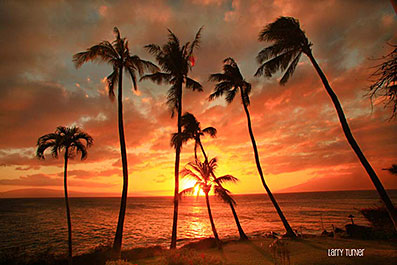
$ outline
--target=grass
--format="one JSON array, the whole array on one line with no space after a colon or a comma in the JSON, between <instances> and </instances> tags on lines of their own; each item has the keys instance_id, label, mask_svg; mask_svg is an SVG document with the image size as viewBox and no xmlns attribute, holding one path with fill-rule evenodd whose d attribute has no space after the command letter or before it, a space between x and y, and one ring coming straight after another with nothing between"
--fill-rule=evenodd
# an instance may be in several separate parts
<instances>
[{"instance_id":1,"label":"grass","mask_svg":"<svg viewBox=\"0 0 397 265\"><path fill-rule=\"evenodd\" d=\"M295 240L282 240L282 244L278 243L269 248L275 239L267 238L254 239L245 242L237 241L226 242L223 246L222 251L216 248L196 249L183 248L172 251L162 249L158 247L142 248L123 251L121 261L110 261L107 249L99 250L95 252L74 257L74 265L81 265L85 264L94 265L205 265L228 265L293 264L297 265L338 264L381 264L383 265L394 264L397 259L397 242L395 239L390 241L374 240L363 240L321 237L309 237ZM365 249L363 257L328 257L328 249ZM67 264L65 259L56 259L49 257L48 262L43 262L43 257L40 258L41 263L28 263L24 262L0 263L1 264L14 264L23 265L40 264L44 265L57 264Z\"/></svg>"}]
</instances>

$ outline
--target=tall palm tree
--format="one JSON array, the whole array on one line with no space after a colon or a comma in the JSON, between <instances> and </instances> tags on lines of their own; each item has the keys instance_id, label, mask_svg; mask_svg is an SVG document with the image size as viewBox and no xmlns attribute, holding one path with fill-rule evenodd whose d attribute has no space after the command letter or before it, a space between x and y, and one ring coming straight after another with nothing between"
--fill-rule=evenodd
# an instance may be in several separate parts
<instances>
[{"instance_id":1,"label":"tall palm tree","mask_svg":"<svg viewBox=\"0 0 397 265\"><path fill-rule=\"evenodd\" d=\"M326 77L313 56L311 48L312 44L308 39L300 27L299 21L291 17L280 17L274 22L269 24L259 33L259 41L270 41L274 44L260 51L257 57L259 63L261 64L254 76L259 76L263 75L270 77L278 71L286 71L280 81L280 85L284 85L292 75L303 52L310 60L321 80L325 88L333 103L343 130L348 142L364 167L383 201L394 224L395 229L397 230L397 212L378 177L370 164L364 155L352 134L348 124L341 105L335 93L330 86Z\"/></svg>"},{"instance_id":2,"label":"tall palm tree","mask_svg":"<svg viewBox=\"0 0 397 265\"><path fill-rule=\"evenodd\" d=\"M91 146L93 142L93 138L89 135L76 127L67 128L69 127L58 126L54 133L50 133L42 136L38 139L36 155L39 159L45 159L44 153L46 149L51 148L51 153L54 158L58 158L59 154L64 150L64 191L66 210L68 229L68 263L72 265L72 229L68 195L67 184L67 171L68 159L74 158L77 154L81 154L81 161L87 157L87 148Z\"/></svg>"},{"instance_id":3,"label":"tall palm tree","mask_svg":"<svg viewBox=\"0 0 397 265\"><path fill-rule=\"evenodd\" d=\"M150 44L145 46L149 53L154 55L162 71L146 75L141 78L141 80L151 80L159 84L165 83L171 85L168 91L167 103L171 111L171 119L177 110L178 121L177 119L178 135L181 135L182 97L182 88L185 83L185 87L193 90L202 91L202 87L200 83L188 77L188 74L194 64L193 52L199 45L202 28L200 28L196 34L192 43L188 42L181 46L180 42L176 35L170 30L168 30L169 34L168 42L161 47L156 44ZM177 230L179 190L179 171L180 155L182 144L182 140L179 140L177 145L175 147L176 151L175 166L174 175L175 173L174 208L172 232L171 243L170 248L176 248Z\"/></svg>"},{"instance_id":4,"label":"tall palm tree","mask_svg":"<svg viewBox=\"0 0 397 265\"><path fill-rule=\"evenodd\" d=\"M121 38L120 33L117 27L115 27L114 31L116 38L113 42L103 41L87 49L86 51L75 54L73 58L76 68L78 68L88 61L105 62L112 66L113 72L106 78L107 82L110 100L114 100L115 95L114 88L118 83L118 126L123 175L123 187L118 222L113 247L114 255L119 256L121 252L123 229L127 202L128 182L128 169L126 147L124 132L123 115L123 98L122 94L123 76L123 71L129 74L133 83L134 89L137 90L137 84L136 71L141 75L146 71L154 72L159 69L151 62L140 59L137 55L131 55L128 46L128 42L125 38Z\"/></svg>"},{"instance_id":5,"label":"tall palm tree","mask_svg":"<svg viewBox=\"0 0 397 265\"><path fill-rule=\"evenodd\" d=\"M229 182L235 182L239 180L231 175L225 175L218 178L212 177L213 173L217 166L217 160L218 159L214 158L209 161L205 161L204 164L197 160L194 162L190 162L181 172L182 177L189 177L196 181L195 182L194 186L186 189L180 192L180 196L194 193L197 186L203 191L205 195L207 208L212 230L216 241L219 248L221 245L221 243L214 223L209 200L209 192L213 189L215 194L219 196L223 200L227 203L231 203L235 204L235 202L231 196L229 191L221 186L222 183Z\"/></svg>"},{"instance_id":6,"label":"tall palm tree","mask_svg":"<svg viewBox=\"0 0 397 265\"><path fill-rule=\"evenodd\" d=\"M286 235L292 237L296 236L285 217L277 202L265 181L259 158L259 154L253 132L248 107L250 103L249 96L251 89L251 84L245 80L241 73L237 64L233 58L225 58L223 68L223 73L218 73L210 75L210 81L218 82L215 86L214 92L210 95L209 99L212 100L226 94L225 97L227 103L231 103L234 99L237 93L240 92L242 103L247 118L248 128L253 148L256 165L263 185L280 218L286 230Z\"/></svg>"},{"instance_id":7,"label":"tall palm tree","mask_svg":"<svg viewBox=\"0 0 397 265\"><path fill-rule=\"evenodd\" d=\"M201 142L201 136L204 136L206 133L212 137L216 137L217 130L213 127L208 127L204 129L201 129L200 123L192 113L186 112L182 117L182 125L183 129L182 132L182 141L185 142L192 138L195 142L194 149L195 161L198 161L197 150L198 146L200 147L206 163L208 163L208 158L203 146ZM248 238L244 232L239 221L235 208L236 203L232 200L227 200L227 196L225 196L226 201L230 205L240 236L240 240L247 240ZM172 137L172 145L175 146L177 142L177 133L174 133ZM220 193L223 187L220 181L217 186ZM217 179L213 171L210 172L215 182Z\"/></svg>"}]
</instances>

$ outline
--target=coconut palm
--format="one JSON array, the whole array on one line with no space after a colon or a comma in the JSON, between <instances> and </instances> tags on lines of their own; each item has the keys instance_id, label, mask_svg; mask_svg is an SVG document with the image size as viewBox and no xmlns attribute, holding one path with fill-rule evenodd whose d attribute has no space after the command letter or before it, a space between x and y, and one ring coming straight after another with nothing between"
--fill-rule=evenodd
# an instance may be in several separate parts
<instances>
[{"instance_id":1,"label":"coconut palm","mask_svg":"<svg viewBox=\"0 0 397 265\"><path fill-rule=\"evenodd\" d=\"M365 169L384 203L397 231L397 213L391 201L378 177L370 164L364 155L352 134L348 124L341 105L336 95L330 86L326 77L313 56L311 48L312 44L308 39L300 27L299 21L291 17L279 17L276 21L265 26L259 35L259 40L273 42L272 45L260 51L257 57L259 63L261 64L255 75L258 76L264 75L270 77L275 73L279 71L286 71L280 81L280 85L284 85L292 75L303 52L310 60L321 80L334 105L344 133L349 143Z\"/></svg>"},{"instance_id":2,"label":"coconut palm","mask_svg":"<svg viewBox=\"0 0 397 265\"><path fill-rule=\"evenodd\" d=\"M135 90L137 90L137 80L136 76L137 72L141 75L146 71L154 72L159 69L151 62L140 59L137 55L131 55L128 46L128 42L125 38L121 38L119 30L115 26L114 31L116 38L113 42L103 41L87 49L86 51L75 54L73 58L76 68L78 68L88 61L105 62L111 65L113 69L112 73L106 78L108 89L108 93L111 100L115 98L114 87L118 84L118 126L123 176L123 187L118 222L113 247L114 255L119 256L121 252L123 230L125 215L127 201L128 183L128 169L126 147L124 132L123 115L123 106L122 95L123 91L122 87L123 83L123 73L124 71L130 75Z\"/></svg>"},{"instance_id":3,"label":"coconut palm","mask_svg":"<svg viewBox=\"0 0 397 265\"><path fill-rule=\"evenodd\" d=\"M185 142L191 139L195 140L194 151L195 157L195 161L198 161L197 148L200 147L205 160L208 164L208 158L203 146L201 142L201 136L204 136L206 133L212 137L216 137L217 130L213 127L208 127L204 129L201 129L200 122L196 119L194 115L188 112L186 112L182 117L182 125L183 129L181 134L182 136L182 141ZM247 240L248 238L244 232L239 221L234 205L235 207L236 203L232 200L227 201L230 206L238 229L241 240ZM177 133L174 133L171 141L173 146L175 146L177 142ZM216 187L220 193L223 187L220 181ZM217 179L213 171L211 173L214 180L216 181ZM225 196L225 197L226 200L229 197Z\"/></svg>"},{"instance_id":4,"label":"coconut palm","mask_svg":"<svg viewBox=\"0 0 397 265\"><path fill-rule=\"evenodd\" d=\"M215 194L219 196L224 202L235 204L235 202L231 196L228 190L221 186L222 183L229 182L235 182L239 180L231 175L225 175L218 178L212 177L217 166L217 160L218 159L214 158L209 161L206 161L203 163L197 160L193 162L188 163L186 167L181 171L181 177L188 177L192 178L195 182L194 186L186 189L180 192L180 196L194 193L197 187L203 191L205 195L207 208L212 230L216 241L219 248L221 245L217 231L214 223L209 200L209 192L213 189Z\"/></svg>"},{"instance_id":5,"label":"coconut palm","mask_svg":"<svg viewBox=\"0 0 397 265\"><path fill-rule=\"evenodd\" d=\"M164 83L172 85L168 90L167 103L171 111L171 116L172 118L177 111L177 119L178 135L181 135L182 97L182 88L185 83L185 87L193 90L202 91L202 86L196 81L188 77L188 74L194 64L193 52L199 45L202 28L200 28L196 34L192 43L188 42L182 46L178 38L172 31L168 30L169 34L168 42L161 47L156 44L150 44L145 46L149 53L154 55L162 71L146 75L141 78L141 80L150 80L160 84ZM176 248L177 231L179 188L179 171L180 155L182 144L182 139L178 143L175 147L176 152L175 165L175 171L174 208L172 232L171 243L171 248Z\"/></svg>"},{"instance_id":6,"label":"coconut palm","mask_svg":"<svg viewBox=\"0 0 397 265\"><path fill-rule=\"evenodd\" d=\"M42 136L38 139L36 155L39 159L45 159L45 151L49 148L51 149L51 153L54 158L58 158L59 154L64 150L64 190L66 210L68 230L68 263L72 265L72 229L68 195L67 184L67 172L68 160L74 158L77 154L81 154L81 161L87 157L87 148L91 146L93 142L93 138L89 135L76 127L67 128L69 127L58 126L54 133L50 133Z\"/></svg>"},{"instance_id":7,"label":"coconut palm","mask_svg":"<svg viewBox=\"0 0 397 265\"><path fill-rule=\"evenodd\" d=\"M223 68L223 73L218 73L210 75L210 81L218 82L215 86L214 92L209 96L209 101L224 95L227 103L231 103L234 99L237 93L240 92L243 107L246 114L248 124L248 128L253 148L256 165L263 185L280 218L286 230L286 236L295 237L295 234L290 226L277 202L265 181L259 158L259 154L253 132L248 107L250 103L249 96L251 89L251 84L245 80L241 73L237 64L233 58L225 58Z\"/></svg>"}]
</instances>

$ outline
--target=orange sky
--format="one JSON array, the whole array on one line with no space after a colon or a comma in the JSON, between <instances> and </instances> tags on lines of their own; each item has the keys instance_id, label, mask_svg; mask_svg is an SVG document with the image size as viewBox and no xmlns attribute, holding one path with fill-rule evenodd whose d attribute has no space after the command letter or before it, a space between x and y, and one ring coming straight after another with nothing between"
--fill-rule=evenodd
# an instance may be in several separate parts
<instances>
[{"instance_id":1,"label":"orange sky","mask_svg":"<svg viewBox=\"0 0 397 265\"><path fill-rule=\"evenodd\" d=\"M112 69L107 65L87 64L77 71L72 64L72 55L104 40L113 40L112 28L117 25L123 36L128 37L131 52L145 59L154 61L153 57L144 51L143 46L150 43L164 44L167 39L167 28L172 29L182 42L191 41L200 26L204 25L201 48L195 53L196 61L191 77L201 82L205 91L200 93L185 90L183 98L184 111L192 112L201 123L202 127L213 126L219 130L217 138L203 138L203 143L210 157L216 156L219 161L218 175L230 174L240 179L239 184L228 186L233 193L264 193L255 165L244 113L239 99L227 106L222 98L210 103L207 99L215 85L207 81L209 74L220 72L223 58L233 57L238 63L245 78L252 83L251 112L254 132L267 182L273 191L299 191L373 189L372 184L345 139L330 100L308 59L303 57L290 81L283 87L278 85L277 78L268 79L252 77L258 66L254 57L266 44L257 42L257 36L262 27L281 16L292 16L298 19L313 45L313 53L340 99L354 135L386 188L397 189L397 178L382 169L397 162L397 120L387 121L392 111L379 102L372 107L365 95L376 60L391 51L387 43L397 43L396 29L397 23L396 16L389 1L298 1L251 1L193 0L189 1L93 1L89 3L41 1L28 6L21 2L3 1L0 28L2 38L0 82L0 192L18 189L62 189L63 161L49 158L42 162L34 158L35 146L38 136L54 131L58 125L77 125L92 136L95 142L86 161L72 160L69 167L69 183L71 191L104 194L121 192L121 168L117 127L116 104L108 100L103 79ZM124 115L130 177L129 191L131 195L172 195L175 153L169 144L170 134L176 131L176 119L172 119L165 103L168 86L160 86L147 81L139 83L139 93L132 93L130 80L125 78ZM182 149L181 168L193 158L193 146L191 142ZM182 181L185 188L189 183Z\"/></svg>"}]
</instances>

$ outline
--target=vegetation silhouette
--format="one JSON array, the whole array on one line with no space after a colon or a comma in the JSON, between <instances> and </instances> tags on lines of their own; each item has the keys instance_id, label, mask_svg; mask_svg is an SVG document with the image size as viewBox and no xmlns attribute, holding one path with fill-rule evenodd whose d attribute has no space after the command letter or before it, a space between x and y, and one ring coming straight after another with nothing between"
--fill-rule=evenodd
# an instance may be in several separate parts
<instances>
[{"instance_id":1,"label":"vegetation silhouette","mask_svg":"<svg viewBox=\"0 0 397 265\"><path fill-rule=\"evenodd\" d=\"M154 55L162 71L157 72L152 74L148 74L142 77L141 80L150 80L159 84L166 83L171 85L168 91L167 99L167 103L171 111L171 119L177 110L177 121L178 135L181 135L182 97L182 87L185 83L185 87L193 90L202 91L202 87L200 83L188 77L188 73L192 70L194 60L193 53L195 49L199 47L202 28L202 26L196 34L192 43L188 42L181 46L179 39L171 30L168 30L169 34L168 42L161 47L156 44L150 44L145 46L148 52ZM176 248L179 195L179 172L180 154L183 140L179 139L178 143L174 146L176 151L175 166L175 172L174 207L172 233L170 248L172 249Z\"/></svg>"},{"instance_id":2,"label":"vegetation silhouette","mask_svg":"<svg viewBox=\"0 0 397 265\"><path fill-rule=\"evenodd\" d=\"M265 26L259 35L259 41L273 42L273 45L263 49L259 53L257 57L258 62L261 64L254 76L260 76L264 75L270 77L278 71L285 71L283 76L280 81L280 85L284 85L292 75L303 52L310 60L318 74L325 88L333 103L338 115L342 128L347 140L367 172L381 198L385 205L390 216L393 221L395 229L397 230L397 217L396 210L378 177L370 164L364 155L352 134L348 124L341 105L336 95L330 86L325 75L317 63L312 53L311 46L312 46L305 34L300 28L299 21L291 17L279 17L276 21Z\"/></svg>"},{"instance_id":3,"label":"vegetation silhouette","mask_svg":"<svg viewBox=\"0 0 397 265\"><path fill-rule=\"evenodd\" d=\"M208 158L201 141L201 136L204 136L206 133L212 137L216 137L217 130L213 127L208 127L204 129L201 129L200 123L192 113L186 112L182 117L182 125L183 129L181 133L182 137L182 142L186 142L192 138L195 142L194 149L195 161L198 161L197 149L199 146L204 157L205 163L208 163ZM247 240L248 238L244 232L242 228L234 206L236 205L235 201L231 200L227 201L228 196L225 196L224 201L228 203L230 206L237 226L241 240ZM171 140L171 143L174 147L177 143L177 133L174 133ZM210 171L215 183L217 179L213 171ZM217 183L220 189L223 188L221 182Z\"/></svg>"},{"instance_id":4,"label":"vegetation silhouette","mask_svg":"<svg viewBox=\"0 0 397 265\"><path fill-rule=\"evenodd\" d=\"M370 96L371 102L379 96L383 98L385 103L385 107L391 105L392 111L391 120L397 116L397 45L390 45L393 49L393 51L385 56L381 58L384 62L380 64L375 66L376 70L372 73L371 78L373 79L373 83L370 86L368 95Z\"/></svg>"},{"instance_id":5,"label":"vegetation silhouette","mask_svg":"<svg viewBox=\"0 0 397 265\"><path fill-rule=\"evenodd\" d=\"M40 137L37 142L37 146L36 157L44 160L45 158L44 152L49 148L51 149L51 154L54 158L58 158L59 154L64 150L64 191L68 231L68 264L72 265L72 229L67 186L67 172L68 160L74 158L77 154L81 154L81 161L87 158L87 148L93 144L93 138L89 135L81 130L77 127L68 127L58 126L54 133L47 134Z\"/></svg>"},{"instance_id":6,"label":"vegetation silhouette","mask_svg":"<svg viewBox=\"0 0 397 265\"><path fill-rule=\"evenodd\" d=\"M396 175L397 175L397 164L391 164L393 165L389 168L385 168L382 170L386 170L390 172L391 174Z\"/></svg>"},{"instance_id":7,"label":"vegetation silhouette","mask_svg":"<svg viewBox=\"0 0 397 265\"><path fill-rule=\"evenodd\" d=\"M224 95L227 103L231 103L234 99L237 93L240 92L242 103L247 118L248 128L253 148L256 165L263 185L281 220L286 230L286 236L295 238L296 236L289 224L277 202L265 181L259 158L259 154L253 132L248 107L250 103L249 96L251 89L251 84L245 80L241 73L237 64L233 58L225 58L223 68L223 73L217 73L210 76L210 81L218 82L215 86L214 92L209 96L209 101Z\"/></svg>"},{"instance_id":8,"label":"vegetation silhouette","mask_svg":"<svg viewBox=\"0 0 397 265\"><path fill-rule=\"evenodd\" d=\"M215 179L213 173L217 166L217 160L218 159L214 158L209 161L202 162L198 161L188 163L186 167L180 172L182 177L189 177L195 181L194 186L185 189L180 192L180 196L186 195L194 193L196 188L198 187L204 192L205 196L208 213L214 237L217 243L218 247L221 247L221 243L214 223L209 200L209 192L213 189L214 193L221 198L224 202L236 204L234 200L231 196L229 191L220 185L220 184L228 182L236 182L239 180L231 175L225 175Z\"/></svg>"},{"instance_id":9,"label":"vegetation silhouette","mask_svg":"<svg viewBox=\"0 0 397 265\"><path fill-rule=\"evenodd\" d=\"M87 49L86 51L75 54L73 58L76 68L78 68L88 61L105 62L109 64L113 67L113 71L106 79L108 87L109 96L111 100L115 99L114 88L118 83L118 125L123 176L123 185L119 215L115 237L113 245L114 256L120 256L121 250L124 222L127 202L128 184L128 169L123 117L122 85L123 81L123 71L127 72L130 76L135 90L137 90L137 84L136 71L139 75L143 75L145 71L155 72L160 69L151 62L140 59L137 55L131 55L128 46L128 42L125 38L121 38L120 33L117 27L115 27L114 32L116 39L111 43L107 41L103 41Z\"/></svg>"}]
</instances>

